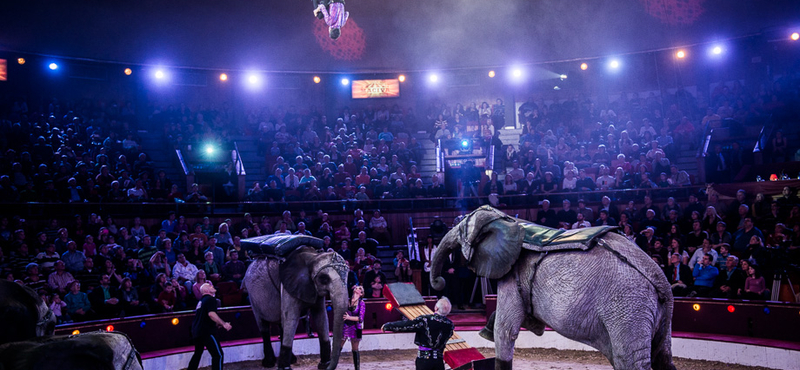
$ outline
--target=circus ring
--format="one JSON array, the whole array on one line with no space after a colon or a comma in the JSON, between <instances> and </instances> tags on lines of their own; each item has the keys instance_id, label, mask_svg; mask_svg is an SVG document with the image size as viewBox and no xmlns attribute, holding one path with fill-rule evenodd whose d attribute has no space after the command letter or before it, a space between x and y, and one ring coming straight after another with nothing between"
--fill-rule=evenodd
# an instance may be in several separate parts
<instances>
[{"instance_id":1,"label":"circus ring","mask_svg":"<svg viewBox=\"0 0 800 370\"><path fill-rule=\"evenodd\" d=\"M730 300L702 299L676 299L673 321L673 354L674 358L714 361L730 364L778 369L797 369L800 362L800 304ZM140 352L145 370L181 369L186 367L192 354L190 330L194 312L187 311L178 313L151 315L64 325L57 327L56 334L105 330L121 331L129 335ZM262 341L249 306L220 308L220 316L233 324L233 331L218 333L225 353L225 364L262 359ZM379 329L383 323L401 319L401 315L382 299L368 299L364 335L361 345L361 352L414 350L413 334L381 333ZM477 334L496 305L496 296L487 296L486 312L451 315L458 333L473 347L493 349L494 344L483 339ZM540 337L523 330L516 342L516 349L544 349L590 351L597 352L593 348L566 338L549 329ZM301 334L296 336L294 343L294 353L300 356L316 354L319 350L318 339ZM346 353L351 349L346 343L339 367L346 369L353 368ZM277 327L273 327L272 343L276 353L279 347ZM200 366L208 366L210 357L205 353ZM432 308L434 299L426 300ZM411 356L407 363L414 364Z\"/></svg>"}]
</instances>

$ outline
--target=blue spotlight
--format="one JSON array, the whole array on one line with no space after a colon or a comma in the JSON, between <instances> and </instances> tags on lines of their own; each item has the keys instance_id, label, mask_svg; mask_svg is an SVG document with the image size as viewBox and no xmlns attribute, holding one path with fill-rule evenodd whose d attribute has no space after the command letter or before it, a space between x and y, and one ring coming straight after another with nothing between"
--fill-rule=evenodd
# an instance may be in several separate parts
<instances>
[{"instance_id":1,"label":"blue spotlight","mask_svg":"<svg viewBox=\"0 0 800 370\"><path fill-rule=\"evenodd\" d=\"M470 144L470 143L468 139L463 139L461 142L461 147L467 149L465 148L469 148Z\"/></svg>"},{"instance_id":2,"label":"blue spotlight","mask_svg":"<svg viewBox=\"0 0 800 370\"><path fill-rule=\"evenodd\" d=\"M618 69L620 66L620 61L615 59L610 61L609 66L612 69Z\"/></svg>"},{"instance_id":3,"label":"blue spotlight","mask_svg":"<svg viewBox=\"0 0 800 370\"><path fill-rule=\"evenodd\" d=\"M347 78L342 78L341 80L341 84L344 86L346 86L350 84L350 80Z\"/></svg>"},{"instance_id":4,"label":"blue spotlight","mask_svg":"<svg viewBox=\"0 0 800 370\"><path fill-rule=\"evenodd\" d=\"M59 67L57 63L51 62L48 67L49 69L54 71L58 69Z\"/></svg>"},{"instance_id":5,"label":"blue spotlight","mask_svg":"<svg viewBox=\"0 0 800 370\"><path fill-rule=\"evenodd\" d=\"M437 74L433 73L429 75L429 81L433 83L434 83L438 82L439 78L439 76Z\"/></svg>"},{"instance_id":6,"label":"blue spotlight","mask_svg":"<svg viewBox=\"0 0 800 370\"><path fill-rule=\"evenodd\" d=\"M715 46L711 49L711 53L714 55L718 55L722 54L724 50L723 50L722 46L716 45L718 46Z\"/></svg>"},{"instance_id":7,"label":"blue spotlight","mask_svg":"<svg viewBox=\"0 0 800 370\"><path fill-rule=\"evenodd\" d=\"M166 77L166 73L164 71L159 69L155 71L154 76L157 79L162 80Z\"/></svg>"}]
</instances>

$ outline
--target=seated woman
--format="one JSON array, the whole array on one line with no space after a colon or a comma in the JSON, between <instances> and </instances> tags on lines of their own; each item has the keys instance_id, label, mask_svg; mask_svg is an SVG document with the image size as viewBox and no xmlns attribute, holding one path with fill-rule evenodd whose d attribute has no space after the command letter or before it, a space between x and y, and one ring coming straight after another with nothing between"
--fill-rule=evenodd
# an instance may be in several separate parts
<instances>
[{"instance_id":1,"label":"seated woman","mask_svg":"<svg viewBox=\"0 0 800 370\"><path fill-rule=\"evenodd\" d=\"M764 277L760 273L757 266L753 265L749 265L747 273L747 277L743 291L741 291L742 298L753 300L764 300L769 292L766 288L766 283Z\"/></svg>"}]
</instances>

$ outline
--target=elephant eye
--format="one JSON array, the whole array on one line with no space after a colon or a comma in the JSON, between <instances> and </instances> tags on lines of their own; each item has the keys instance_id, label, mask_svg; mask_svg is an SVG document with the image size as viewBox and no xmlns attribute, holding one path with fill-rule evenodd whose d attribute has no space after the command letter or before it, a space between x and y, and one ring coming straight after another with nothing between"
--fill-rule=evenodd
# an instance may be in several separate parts
<instances>
[{"instance_id":1,"label":"elephant eye","mask_svg":"<svg viewBox=\"0 0 800 370\"><path fill-rule=\"evenodd\" d=\"M318 279L319 283L325 285L330 283L331 281L330 277L326 275L320 275L320 277Z\"/></svg>"}]
</instances>

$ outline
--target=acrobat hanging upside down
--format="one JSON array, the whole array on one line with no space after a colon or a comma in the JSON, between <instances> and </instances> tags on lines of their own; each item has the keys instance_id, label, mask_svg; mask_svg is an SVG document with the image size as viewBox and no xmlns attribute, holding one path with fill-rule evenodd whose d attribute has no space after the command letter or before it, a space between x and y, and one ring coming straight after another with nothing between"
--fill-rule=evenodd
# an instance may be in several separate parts
<instances>
[{"instance_id":1,"label":"acrobat hanging upside down","mask_svg":"<svg viewBox=\"0 0 800 370\"><path fill-rule=\"evenodd\" d=\"M341 29L347 21L349 16L349 12L345 11L344 4L344 0L312 0L314 7L314 15L320 19L324 19L329 28L329 35L331 39L337 39L341 33Z\"/></svg>"}]
</instances>

